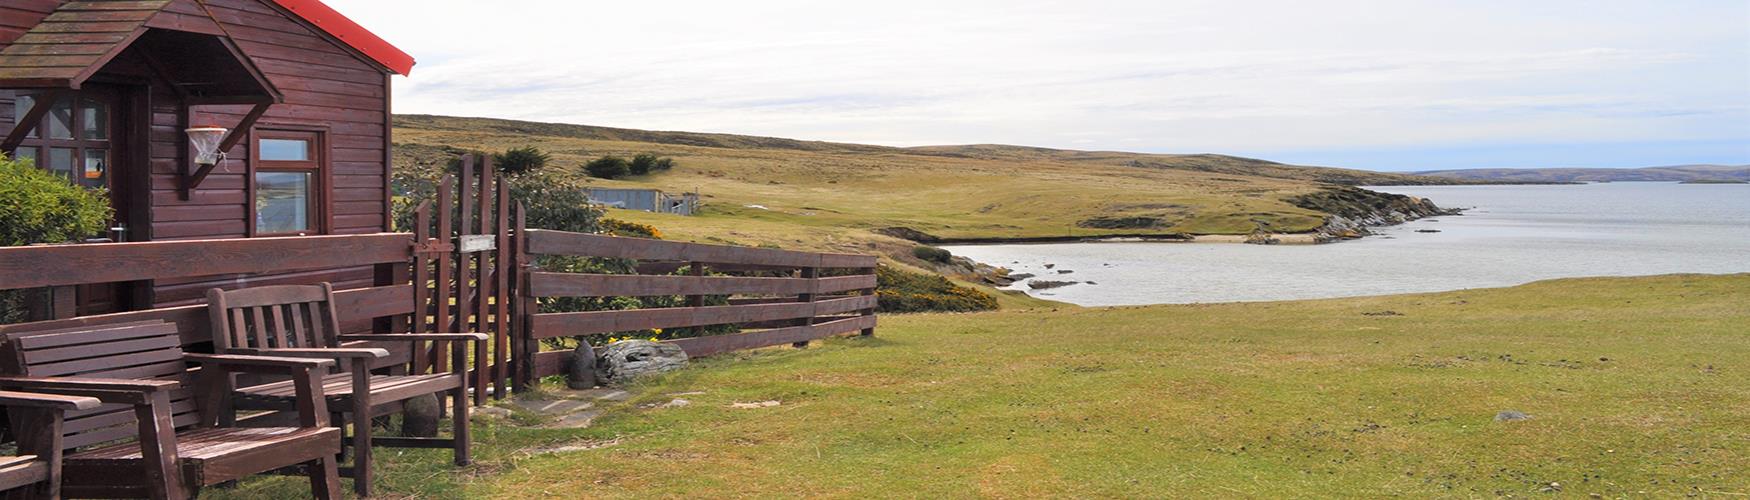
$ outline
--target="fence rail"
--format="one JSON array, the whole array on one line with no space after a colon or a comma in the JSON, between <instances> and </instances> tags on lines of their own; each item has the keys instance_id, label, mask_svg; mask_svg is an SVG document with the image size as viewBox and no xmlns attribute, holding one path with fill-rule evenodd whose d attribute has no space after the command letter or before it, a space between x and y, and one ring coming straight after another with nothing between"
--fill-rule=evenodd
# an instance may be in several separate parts
<instances>
[{"instance_id":1,"label":"fence rail","mask_svg":"<svg viewBox=\"0 0 1750 500\"><path fill-rule=\"evenodd\" d=\"M560 374L570 351L535 352L543 339L644 330L729 325L757 331L668 340L694 357L786 344L799 345L825 337L855 332L871 335L875 326L875 256L821 253L675 242L533 229L519 232L517 247L528 254L522 262L544 255L633 259L640 274L596 274L549 272L530 267L524 270L518 299L524 308L524 360L531 363L523 369L538 376ZM688 306L637 310L539 313L534 306L539 299L563 297L651 297L686 296ZM705 296L730 296L729 305L703 305ZM667 275L685 269L687 275Z\"/></svg>"}]
</instances>

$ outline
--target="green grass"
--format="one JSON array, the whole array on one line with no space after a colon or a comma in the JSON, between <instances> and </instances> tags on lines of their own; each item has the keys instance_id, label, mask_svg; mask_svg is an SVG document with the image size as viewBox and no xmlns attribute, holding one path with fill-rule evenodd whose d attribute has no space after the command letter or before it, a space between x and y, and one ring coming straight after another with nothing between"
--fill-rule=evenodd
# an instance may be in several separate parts
<instances>
[{"instance_id":1,"label":"green grass","mask_svg":"<svg viewBox=\"0 0 1750 500\"><path fill-rule=\"evenodd\" d=\"M382 490L415 497L969 497L1083 497L1486 496L1539 494L1555 482L1570 496L1739 496L1750 493L1750 370L1750 275L1560 280L1507 289L1299 302L1016 311L884 317L876 338L836 339L806 350L774 349L712 359L635 388L640 395L584 431L482 426L477 432L479 464L459 470L445 466L446 452L425 450L383 453ZM277 477L250 481L221 497L301 495L302 481ZM706 391L681 408L638 409L687 391ZM613 444L591 450L542 454L538 448L581 443ZM1510 424L1491 421L1502 410L1523 410L1535 419ZM731 402L782 400L781 407L730 410Z\"/></svg>"}]
</instances>

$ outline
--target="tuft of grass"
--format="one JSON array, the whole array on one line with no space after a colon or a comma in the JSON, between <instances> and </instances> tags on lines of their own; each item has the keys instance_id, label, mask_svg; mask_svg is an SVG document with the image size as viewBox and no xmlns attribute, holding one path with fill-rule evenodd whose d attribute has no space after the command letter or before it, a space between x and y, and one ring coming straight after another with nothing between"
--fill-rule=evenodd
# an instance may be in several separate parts
<instances>
[{"instance_id":1,"label":"tuft of grass","mask_svg":"<svg viewBox=\"0 0 1750 500\"><path fill-rule=\"evenodd\" d=\"M384 491L421 498L813 496L1022 497L1514 496L1556 492L1577 496L1723 496L1750 493L1750 403L1744 359L1750 359L1750 275L1556 280L1507 289L1312 301L884 316L876 337L834 339L805 350L771 349L699 360L694 366L636 387L637 396L583 431L483 426L476 432L479 465L453 470L441 449L382 452ZM300 496L304 483L297 478L253 479L217 497ZM1532 420L1506 423L1492 421L1504 409L1529 413ZM643 409L677 397L692 401L683 408ZM731 403L781 401L777 406L736 410Z\"/></svg>"}]
</instances>

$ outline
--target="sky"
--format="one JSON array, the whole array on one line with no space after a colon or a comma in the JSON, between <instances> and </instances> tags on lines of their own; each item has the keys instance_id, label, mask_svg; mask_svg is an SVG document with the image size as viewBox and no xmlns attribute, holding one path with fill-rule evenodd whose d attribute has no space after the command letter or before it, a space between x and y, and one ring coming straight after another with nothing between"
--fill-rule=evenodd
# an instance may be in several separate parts
<instances>
[{"instance_id":1,"label":"sky","mask_svg":"<svg viewBox=\"0 0 1750 500\"><path fill-rule=\"evenodd\" d=\"M412 75L395 81L395 112L489 117L645 129L727 133L900 146L994 143L1091 150L1232 154L1292 163L1394 171L1498 167L1624 167L1702 163L1750 164L1750 0L1495 0L1031 1L1027 0L829 1L326 0L334 7L419 59Z\"/></svg>"}]
</instances>

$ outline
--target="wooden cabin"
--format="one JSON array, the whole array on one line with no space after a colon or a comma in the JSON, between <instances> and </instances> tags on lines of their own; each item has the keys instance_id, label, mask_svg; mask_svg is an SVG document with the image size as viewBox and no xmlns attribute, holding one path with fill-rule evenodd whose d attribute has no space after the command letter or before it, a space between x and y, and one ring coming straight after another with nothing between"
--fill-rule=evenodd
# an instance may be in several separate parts
<instances>
[{"instance_id":1,"label":"wooden cabin","mask_svg":"<svg viewBox=\"0 0 1750 500\"><path fill-rule=\"evenodd\" d=\"M3 0L0 11L0 149L87 186L107 188L117 219L109 238L126 242L273 236L376 233L392 230L389 203L391 77L408 73L415 60L317 0ZM81 286L77 292L78 316L200 302L207 287L331 281L342 289L371 284L371 268L345 268L276 275L229 276ZM227 158L210 168L195 164L187 128L220 127L230 130L221 143Z\"/></svg>"}]
</instances>

